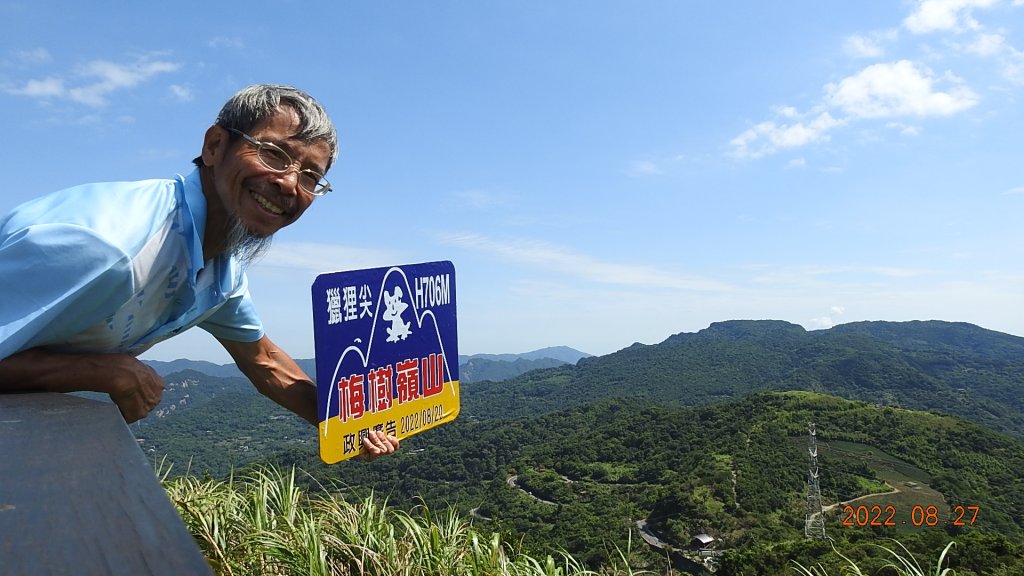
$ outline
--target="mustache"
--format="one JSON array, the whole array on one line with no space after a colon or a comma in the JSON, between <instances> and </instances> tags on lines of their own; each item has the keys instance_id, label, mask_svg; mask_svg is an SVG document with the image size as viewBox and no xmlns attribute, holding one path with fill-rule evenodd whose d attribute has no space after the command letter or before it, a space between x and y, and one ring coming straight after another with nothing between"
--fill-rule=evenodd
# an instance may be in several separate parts
<instances>
[{"instance_id":1,"label":"mustache","mask_svg":"<svg viewBox=\"0 0 1024 576\"><path fill-rule=\"evenodd\" d=\"M274 204L283 211L285 216L293 217L298 209L298 204L293 197L290 199L270 189L262 188L253 188L253 192L261 196L267 201Z\"/></svg>"}]
</instances>

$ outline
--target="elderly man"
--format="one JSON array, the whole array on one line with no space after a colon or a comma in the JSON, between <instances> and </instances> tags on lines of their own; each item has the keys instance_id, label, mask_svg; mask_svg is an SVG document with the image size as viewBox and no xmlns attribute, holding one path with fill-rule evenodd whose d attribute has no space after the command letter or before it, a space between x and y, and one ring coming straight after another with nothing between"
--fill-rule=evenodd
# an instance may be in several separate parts
<instances>
[{"instance_id":1,"label":"elderly man","mask_svg":"<svg viewBox=\"0 0 1024 576\"><path fill-rule=\"evenodd\" d=\"M0 391L94 391L107 393L129 423L144 417L159 403L164 385L158 374L134 357L151 346L197 325L214 335L260 392L315 425L317 421L316 388L297 363L267 337L249 294L244 268L263 251L276 231L295 222L312 203L331 189L324 175L337 157L337 132L322 106L306 93L289 86L259 85L243 89L224 105L214 125L206 131L196 169L188 176L165 180L92 184L68 189L21 205L0 221ZM394 452L400 445L396 437L373 431L364 441L366 460Z\"/></svg>"}]
</instances>

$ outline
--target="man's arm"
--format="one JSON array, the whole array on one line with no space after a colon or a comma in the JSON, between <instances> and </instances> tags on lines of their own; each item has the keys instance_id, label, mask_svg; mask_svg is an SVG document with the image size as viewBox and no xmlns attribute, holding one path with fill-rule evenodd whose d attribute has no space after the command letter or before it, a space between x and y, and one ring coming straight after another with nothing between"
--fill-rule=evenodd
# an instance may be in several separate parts
<instances>
[{"instance_id":1,"label":"man's arm","mask_svg":"<svg viewBox=\"0 0 1024 576\"><path fill-rule=\"evenodd\" d=\"M164 380L152 369L129 354L97 354L52 352L36 348L16 353L0 361L0 392L58 392L89 391L107 393L120 410L126 422L131 423L144 417L158 405L164 388Z\"/></svg>"},{"instance_id":2,"label":"man's arm","mask_svg":"<svg viewBox=\"0 0 1024 576\"><path fill-rule=\"evenodd\" d=\"M313 382L288 354L274 344L265 334L264 336L255 342L240 342L223 339L218 339L234 360L238 367L261 393L316 426L319 421L317 411L317 390ZM399 448L399 440L394 436L386 435L382 432L371 431L363 443L365 449L364 460L372 460L382 455L391 454Z\"/></svg>"}]
</instances>

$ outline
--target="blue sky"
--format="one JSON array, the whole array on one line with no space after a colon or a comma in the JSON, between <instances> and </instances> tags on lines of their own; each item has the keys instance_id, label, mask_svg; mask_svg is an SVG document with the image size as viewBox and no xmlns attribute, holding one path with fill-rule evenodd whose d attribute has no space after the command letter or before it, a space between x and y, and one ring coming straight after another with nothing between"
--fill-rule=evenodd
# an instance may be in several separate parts
<instances>
[{"instance_id":1,"label":"blue sky","mask_svg":"<svg viewBox=\"0 0 1024 576\"><path fill-rule=\"evenodd\" d=\"M239 88L257 82L290 83L322 100L341 131L341 157L329 175L336 191L315 202L300 222L278 234L273 251L250 271L251 287L272 339L297 357L313 357L310 284L319 272L451 259L457 270L460 353L505 353L563 344L598 355L731 319L782 319L814 330L852 321L933 319L968 322L1024 337L1024 161L1024 0L926 0L899 2L575 1L208 2L130 3L115 9L43 0L0 0L0 118L5 129L5 185L0 212L52 190L91 181L169 177L186 171L221 103ZM229 360L208 335L197 330L151 349L146 358Z\"/></svg>"}]
</instances>

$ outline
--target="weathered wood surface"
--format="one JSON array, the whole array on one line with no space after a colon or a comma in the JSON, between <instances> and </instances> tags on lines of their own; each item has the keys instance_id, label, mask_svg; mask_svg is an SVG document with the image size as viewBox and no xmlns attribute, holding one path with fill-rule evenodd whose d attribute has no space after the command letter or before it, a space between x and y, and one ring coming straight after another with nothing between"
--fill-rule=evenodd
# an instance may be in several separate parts
<instances>
[{"instance_id":1,"label":"weathered wood surface","mask_svg":"<svg viewBox=\"0 0 1024 576\"><path fill-rule=\"evenodd\" d=\"M115 405L62 394L31 394L0 394L0 573L5 576L36 575L210 575L210 569L171 503Z\"/></svg>"}]
</instances>

